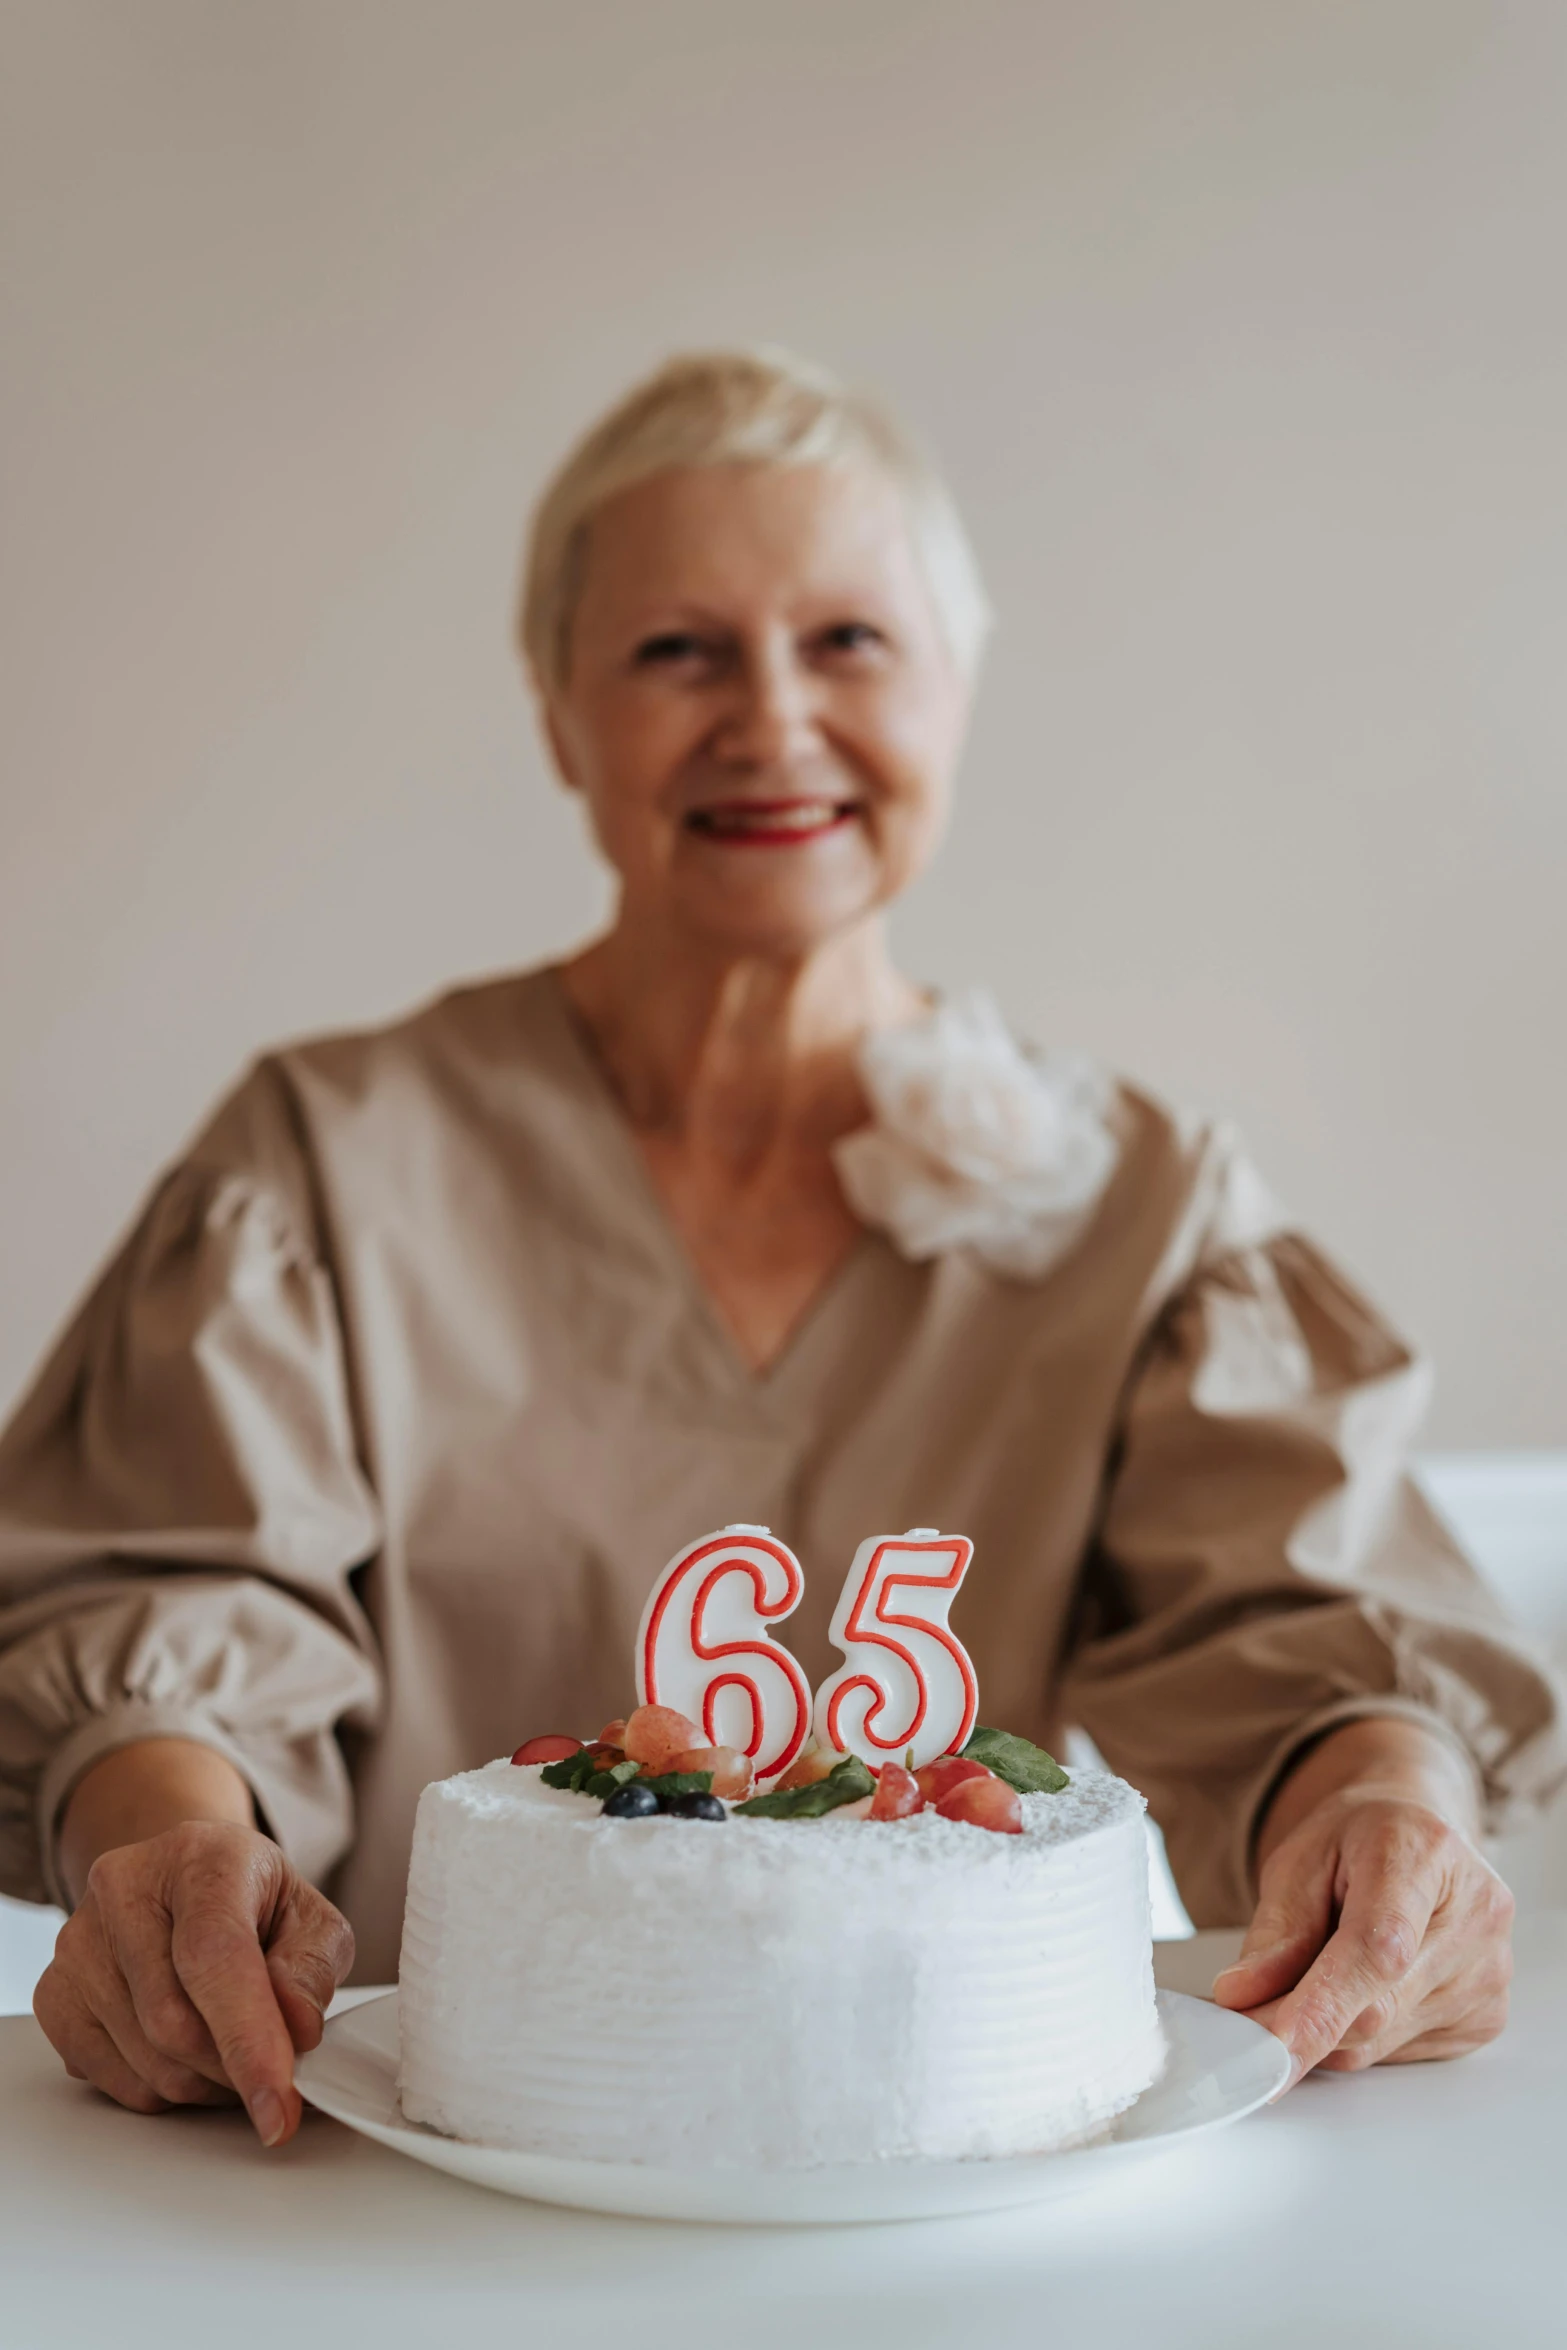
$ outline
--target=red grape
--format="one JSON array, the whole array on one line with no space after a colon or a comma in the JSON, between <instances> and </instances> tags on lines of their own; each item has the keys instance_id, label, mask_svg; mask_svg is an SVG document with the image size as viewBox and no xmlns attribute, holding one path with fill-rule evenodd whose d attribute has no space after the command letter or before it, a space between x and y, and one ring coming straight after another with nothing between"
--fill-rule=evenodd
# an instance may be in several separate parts
<instances>
[{"instance_id":1,"label":"red grape","mask_svg":"<svg viewBox=\"0 0 1567 2350\"><path fill-rule=\"evenodd\" d=\"M915 1776L925 1801L938 1807L946 1794L964 1781L993 1776L982 1763L962 1756L944 1755L918 1769Z\"/></svg>"},{"instance_id":2,"label":"red grape","mask_svg":"<svg viewBox=\"0 0 1567 2350\"><path fill-rule=\"evenodd\" d=\"M727 1747L695 1746L676 1756L667 1768L674 1772L708 1772L712 1774L711 1793L722 1798L736 1800L750 1794L752 1782L752 1766L749 1758L743 1751Z\"/></svg>"},{"instance_id":3,"label":"red grape","mask_svg":"<svg viewBox=\"0 0 1567 2350\"><path fill-rule=\"evenodd\" d=\"M583 1742L579 1739L563 1735L545 1734L526 1740L510 1758L514 1765L545 1764L565 1759L581 1751Z\"/></svg>"},{"instance_id":4,"label":"red grape","mask_svg":"<svg viewBox=\"0 0 1567 2350\"><path fill-rule=\"evenodd\" d=\"M625 1723L624 1753L652 1774L661 1774L671 1770L677 1755L704 1743L702 1732L693 1721L673 1709L657 1705L645 1705L637 1708Z\"/></svg>"},{"instance_id":5,"label":"red grape","mask_svg":"<svg viewBox=\"0 0 1567 2350\"><path fill-rule=\"evenodd\" d=\"M984 1779L967 1779L954 1786L936 1807L939 1816L997 1832L1019 1834L1024 1827L1019 1795L1005 1781L988 1774Z\"/></svg>"},{"instance_id":6,"label":"red grape","mask_svg":"<svg viewBox=\"0 0 1567 2350\"><path fill-rule=\"evenodd\" d=\"M868 1817L877 1820L892 1820L910 1816L924 1808L924 1795L916 1777L901 1764L890 1762L882 1766Z\"/></svg>"}]
</instances>

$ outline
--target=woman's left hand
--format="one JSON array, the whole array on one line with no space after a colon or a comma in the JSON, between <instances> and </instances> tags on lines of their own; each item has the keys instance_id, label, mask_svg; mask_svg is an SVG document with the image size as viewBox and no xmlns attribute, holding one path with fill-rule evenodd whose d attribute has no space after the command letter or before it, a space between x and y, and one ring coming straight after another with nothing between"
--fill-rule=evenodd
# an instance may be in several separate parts
<instances>
[{"instance_id":1,"label":"woman's left hand","mask_svg":"<svg viewBox=\"0 0 1567 2350\"><path fill-rule=\"evenodd\" d=\"M1507 2016L1513 1897L1472 1841L1475 1795L1464 1764L1444 1740L1403 1719L1352 1722L1315 1745L1278 1791L1262 1828L1258 1906L1238 1961L1217 1976L1212 1995L1220 2006L1246 2011L1287 2043L1295 2063L1292 2081L1311 2069L1354 2071L1385 2061L1415 2061L1467 2054L1501 2033Z\"/></svg>"}]
</instances>

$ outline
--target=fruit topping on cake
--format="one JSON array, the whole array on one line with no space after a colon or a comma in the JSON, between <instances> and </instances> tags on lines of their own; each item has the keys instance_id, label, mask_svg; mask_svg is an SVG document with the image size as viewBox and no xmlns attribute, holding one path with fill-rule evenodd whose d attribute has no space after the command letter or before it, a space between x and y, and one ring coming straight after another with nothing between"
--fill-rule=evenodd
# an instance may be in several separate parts
<instances>
[{"instance_id":1,"label":"fruit topping on cake","mask_svg":"<svg viewBox=\"0 0 1567 2350\"><path fill-rule=\"evenodd\" d=\"M725 1805L715 1794L698 1790L675 1796L667 1805L668 1810L674 1817L723 1822L727 1817Z\"/></svg>"},{"instance_id":2,"label":"fruit topping on cake","mask_svg":"<svg viewBox=\"0 0 1567 2350\"><path fill-rule=\"evenodd\" d=\"M625 1721L622 1743L626 1756L654 1774L673 1770L679 1756L704 1744L702 1729L694 1722L672 1708L652 1704L639 1706Z\"/></svg>"},{"instance_id":3,"label":"fruit topping on cake","mask_svg":"<svg viewBox=\"0 0 1567 2350\"><path fill-rule=\"evenodd\" d=\"M966 1778L950 1788L935 1806L939 1817L1002 1833L1020 1834L1023 1827L1021 1802L1017 1792L1000 1779L987 1773L977 1778Z\"/></svg>"},{"instance_id":4,"label":"fruit topping on cake","mask_svg":"<svg viewBox=\"0 0 1567 2350\"><path fill-rule=\"evenodd\" d=\"M605 1816L619 1819L649 1817L658 1814L663 1807L657 1794L646 1782L632 1780L619 1788L605 1800L603 1807Z\"/></svg>"},{"instance_id":5,"label":"fruit topping on cake","mask_svg":"<svg viewBox=\"0 0 1567 2350\"><path fill-rule=\"evenodd\" d=\"M545 1785L599 1799L605 1816L617 1820L668 1817L722 1822L732 1809L741 1818L780 1820L838 1819L896 1823L929 1809L943 1819L996 1833L1017 1834L1024 1828L1020 1794L1060 1791L1070 1782L1046 1751L1011 1733L977 1727L962 1753L943 1755L915 1770L892 1759L875 1768L860 1757L809 1741L793 1764L766 1791L755 1793L751 1760L738 1748L703 1744L696 1725L674 1709L650 1704L606 1725L597 1739L586 1743L558 1733L525 1740L512 1757L514 1764L538 1766Z\"/></svg>"},{"instance_id":6,"label":"fruit topping on cake","mask_svg":"<svg viewBox=\"0 0 1567 2350\"><path fill-rule=\"evenodd\" d=\"M565 1735L547 1734L531 1738L518 1748L511 1758L513 1765L523 1766L556 1762L583 1751L583 1741Z\"/></svg>"},{"instance_id":7,"label":"fruit topping on cake","mask_svg":"<svg viewBox=\"0 0 1567 2350\"><path fill-rule=\"evenodd\" d=\"M916 1776L901 1764L890 1762L882 1766L868 1816L876 1820L893 1820L911 1816L923 1808L925 1798Z\"/></svg>"},{"instance_id":8,"label":"fruit topping on cake","mask_svg":"<svg viewBox=\"0 0 1567 2350\"><path fill-rule=\"evenodd\" d=\"M750 1758L737 1748L696 1746L677 1756L671 1768L678 1773L708 1773L712 1795L733 1801L751 1793L753 1774Z\"/></svg>"},{"instance_id":9,"label":"fruit topping on cake","mask_svg":"<svg viewBox=\"0 0 1567 2350\"><path fill-rule=\"evenodd\" d=\"M939 1808L948 1794L964 1781L991 1776L986 1765L963 1755L945 1755L924 1766L913 1775L926 1803Z\"/></svg>"}]
</instances>

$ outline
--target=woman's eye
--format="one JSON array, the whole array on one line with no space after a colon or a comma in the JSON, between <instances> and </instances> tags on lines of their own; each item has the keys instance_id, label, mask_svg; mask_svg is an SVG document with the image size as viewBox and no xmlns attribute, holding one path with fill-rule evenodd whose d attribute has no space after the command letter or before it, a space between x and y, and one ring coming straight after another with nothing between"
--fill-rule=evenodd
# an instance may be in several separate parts
<instances>
[{"instance_id":1,"label":"woman's eye","mask_svg":"<svg viewBox=\"0 0 1567 2350\"><path fill-rule=\"evenodd\" d=\"M684 631L668 631L646 638L636 649L635 660L638 667L667 665L702 657L709 650L704 641L693 633Z\"/></svg>"},{"instance_id":2,"label":"woman's eye","mask_svg":"<svg viewBox=\"0 0 1567 2350\"><path fill-rule=\"evenodd\" d=\"M829 652L856 653L876 648L885 643L881 632L870 624L862 621L848 620L833 625L821 633L820 644Z\"/></svg>"}]
</instances>

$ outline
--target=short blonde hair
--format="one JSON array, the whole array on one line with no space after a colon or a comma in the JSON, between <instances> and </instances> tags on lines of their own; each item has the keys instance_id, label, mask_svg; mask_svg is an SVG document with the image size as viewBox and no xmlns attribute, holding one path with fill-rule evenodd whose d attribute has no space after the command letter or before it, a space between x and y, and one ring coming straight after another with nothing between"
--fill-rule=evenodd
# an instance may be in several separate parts
<instances>
[{"instance_id":1,"label":"short blonde hair","mask_svg":"<svg viewBox=\"0 0 1567 2350\"><path fill-rule=\"evenodd\" d=\"M952 496L934 465L877 401L841 388L827 372L783 352L760 350L677 355L628 392L578 443L548 483L532 515L517 624L523 653L537 685L545 692L563 682L568 669L572 620L584 573L589 526L595 513L614 495L650 477L680 468L736 464L779 466L871 465L887 476L904 500L914 543L948 644L965 675L974 672L992 617L976 561Z\"/></svg>"}]
</instances>

